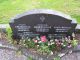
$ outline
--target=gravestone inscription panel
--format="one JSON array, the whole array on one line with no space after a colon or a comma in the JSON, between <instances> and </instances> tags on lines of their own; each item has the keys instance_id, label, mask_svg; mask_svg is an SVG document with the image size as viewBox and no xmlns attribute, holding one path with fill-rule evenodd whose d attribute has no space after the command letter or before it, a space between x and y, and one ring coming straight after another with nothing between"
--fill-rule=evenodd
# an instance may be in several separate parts
<instances>
[{"instance_id":1,"label":"gravestone inscription panel","mask_svg":"<svg viewBox=\"0 0 80 60\"><path fill-rule=\"evenodd\" d=\"M14 35L17 35L21 37L22 39L22 37L26 38L27 36L32 37L39 35L44 35L48 36L51 35L55 37L56 38L58 38L64 36L65 36L73 34L71 33L74 32L76 25L76 23L72 23L72 20L64 17L62 16L56 15L55 13L53 14L51 13L55 12L50 10L49 12L49 9L47 13L47 11L42 9L43 10L35 10L37 11L33 10L30 12L30 11L26 13L19 15L11 20L10 25Z\"/></svg>"}]
</instances>

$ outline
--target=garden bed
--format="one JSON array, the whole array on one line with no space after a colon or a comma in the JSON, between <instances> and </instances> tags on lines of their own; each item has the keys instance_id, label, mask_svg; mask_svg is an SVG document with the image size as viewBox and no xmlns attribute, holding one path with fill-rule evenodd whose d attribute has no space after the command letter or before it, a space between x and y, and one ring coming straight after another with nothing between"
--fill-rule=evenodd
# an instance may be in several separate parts
<instances>
[{"instance_id":1,"label":"garden bed","mask_svg":"<svg viewBox=\"0 0 80 60\"><path fill-rule=\"evenodd\" d=\"M29 38L28 36L28 38L24 40L24 39L20 41L19 45L20 44L22 47L26 47L25 48L21 48L21 49L23 53L24 54L29 57L30 55L33 59L38 60L42 60L40 59L45 60L50 60L54 59L54 57L58 56L59 53L64 53L65 54L69 52L70 50L78 45L78 40L75 39L71 40L70 41L69 36L67 39L67 37L63 39L60 40L56 39L55 40L51 39L50 41L45 37L47 36L41 36L43 37L38 38L40 37L33 38Z\"/></svg>"},{"instance_id":2,"label":"garden bed","mask_svg":"<svg viewBox=\"0 0 80 60\"><path fill-rule=\"evenodd\" d=\"M24 54L29 57L30 55L33 59L38 60L42 60L40 59L45 60L50 60L54 59L55 56L59 56L57 55L62 52L63 50L66 54L68 51L67 50L72 48L76 46L77 46L78 42L79 41L74 38L75 39L71 40L69 35L69 37L67 37L60 39L54 39L52 38L48 40L46 36L41 36L39 37L37 36L33 38L28 37L25 39L21 39L19 43L20 46L24 47L26 48L22 48L20 47L20 49L23 53ZM15 41L17 41L16 39ZM11 36L11 35L10 34L10 36ZM66 48L67 48L67 49L66 50ZM66 51L64 51L64 50L65 50Z\"/></svg>"}]
</instances>

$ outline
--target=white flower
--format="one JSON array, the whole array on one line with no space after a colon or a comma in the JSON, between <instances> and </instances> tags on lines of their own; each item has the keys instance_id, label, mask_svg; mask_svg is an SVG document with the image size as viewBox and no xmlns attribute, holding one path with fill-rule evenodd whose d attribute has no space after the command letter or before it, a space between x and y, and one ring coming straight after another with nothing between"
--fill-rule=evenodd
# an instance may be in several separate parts
<instances>
[{"instance_id":1,"label":"white flower","mask_svg":"<svg viewBox=\"0 0 80 60\"><path fill-rule=\"evenodd\" d=\"M50 40L50 42L53 42L53 40Z\"/></svg>"},{"instance_id":2,"label":"white flower","mask_svg":"<svg viewBox=\"0 0 80 60\"><path fill-rule=\"evenodd\" d=\"M38 41L38 43L42 43L42 41Z\"/></svg>"},{"instance_id":3,"label":"white flower","mask_svg":"<svg viewBox=\"0 0 80 60\"><path fill-rule=\"evenodd\" d=\"M27 40L30 41L30 39Z\"/></svg>"},{"instance_id":4,"label":"white flower","mask_svg":"<svg viewBox=\"0 0 80 60\"><path fill-rule=\"evenodd\" d=\"M67 45L62 45L65 47Z\"/></svg>"},{"instance_id":5,"label":"white flower","mask_svg":"<svg viewBox=\"0 0 80 60\"><path fill-rule=\"evenodd\" d=\"M49 43L48 41L48 45L51 45L50 41Z\"/></svg>"},{"instance_id":6,"label":"white flower","mask_svg":"<svg viewBox=\"0 0 80 60\"><path fill-rule=\"evenodd\" d=\"M36 46L39 47L39 45Z\"/></svg>"},{"instance_id":7,"label":"white flower","mask_svg":"<svg viewBox=\"0 0 80 60\"><path fill-rule=\"evenodd\" d=\"M63 43L60 44L63 45Z\"/></svg>"},{"instance_id":8,"label":"white flower","mask_svg":"<svg viewBox=\"0 0 80 60\"><path fill-rule=\"evenodd\" d=\"M52 42L51 45L55 43L53 42Z\"/></svg>"},{"instance_id":9,"label":"white flower","mask_svg":"<svg viewBox=\"0 0 80 60\"><path fill-rule=\"evenodd\" d=\"M53 54L52 50L50 54L53 55Z\"/></svg>"}]
</instances>

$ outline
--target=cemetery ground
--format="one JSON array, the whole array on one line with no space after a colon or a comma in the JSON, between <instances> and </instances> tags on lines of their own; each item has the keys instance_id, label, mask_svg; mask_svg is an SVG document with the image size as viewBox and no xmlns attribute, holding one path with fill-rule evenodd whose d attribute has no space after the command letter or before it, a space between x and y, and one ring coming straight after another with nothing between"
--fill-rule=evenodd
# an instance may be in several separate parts
<instances>
[{"instance_id":1,"label":"cemetery ground","mask_svg":"<svg viewBox=\"0 0 80 60\"><path fill-rule=\"evenodd\" d=\"M0 31L0 60L80 60L80 43L78 44L77 44L75 39L72 41L71 40L67 41L63 42L65 41L62 42L57 40L53 41L52 40L49 42L47 41L45 36L42 36L42 38L41 41L39 37L39 42L37 37L36 36L37 40L35 39L29 39L31 38L26 39L26 41L23 39L19 41L20 40L13 39L13 41L11 37L12 33L11 35L12 31L10 29L6 29L7 31L7 33L5 34ZM25 11L28 11L34 9L49 9L61 11L72 16L73 17L77 19L78 23L80 23L80 3L79 3L80 1L78 0L58 0L60 1L54 0L42 0L44 1L40 0L23 0L25 1L17 0L18 1L14 0L15 1L7 0L1 0L0 3L0 24L8 24L9 22L11 17L15 16L17 14L21 13ZM77 39L79 43L80 38L80 35L78 35L79 38ZM43 23L44 18L40 18L43 20L41 20ZM55 44L57 46L56 48L58 49L55 49ZM65 44L68 44L69 43L69 44L68 46ZM76 46L74 49L75 44ZM68 47L69 48L64 48L67 47ZM52 25L51 22L50 24ZM68 43L65 43L67 42L68 42ZM70 42L71 42L70 44L69 41ZM53 46L54 44L54 48ZM62 49L63 48L65 49Z\"/></svg>"},{"instance_id":2,"label":"cemetery ground","mask_svg":"<svg viewBox=\"0 0 80 60\"><path fill-rule=\"evenodd\" d=\"M26 26L27 23L29 22L27 20L25 24L22 24L22 22L20 22L20 20L19 20L19 26L15 26L15 27L20 27L19 29L16 30L15 28L12 30L13 26L12 26L12 28L8 27L4 29L1 29L1 34L0 33L1 41L4 41L1 43L1 47L4 48L5 50L3 50L4 53L6 50L7 52L11 50L11 55L9 54L8 55L12 56L8 58L8 60L11 60L11 58L14 60L16 59L18 59L18 60L23 60L23 59L26 60L27 59L28 60L29 59L29 60L63 60L67 58L65 56L69 56L69 54L72 54L70 58L69 57L67 59L73 60L74 58L73 58L73 55L76 55L76 54L79 55L78 53L76 53L74 54L74 52L73 51L79 51L79 49L78 49L79 47L77 45L78 45L78 40L74 38L77 36L73 33L71 35L69 35L68 36L66 35L66 36L65 35L61 35L59 34L59 36L58 36L58 34L56 36L51 35L52 37L50 37L50 35L48 35L46 36L46 34L45 35L43 35L42 34L40 35L39 36L37 35L37 36L35 36L36 34L33 34L34 35L34 37L32 37L32 34L29 34L29 36L27 36L27 34L25 35L25 32L26 30L22 28L21 27L24 27L24 28L27 27L28 28L29 26ZM54 31L59 33L60 32L61 34L62 32L66 32L69 33L68 31L65 31L68 30L68 28L70 28L70 27L66 27L67 23L63 24L63 25L61 25L62 23L61 22L58 22L61 23L60 25L62 26L62 27L60 27L58 26L59 27L59 31ZM42 26L45 26L43 27L44 28L44 27L49 27L49 25L48 25L50 21L47 23L46 24L40 24L38 23L40 21L41 23L43 23L44 21L43 21L44 19L43 18L46 18L41 15L42 17L41 17L41 20L38 19L38 22L37 23L38 23L38 25L40 25L42 27ZM62 22L65 22L66 21L69 22L69 24L71 25L72 28L72 25L75 25L71 23L71 21L68 20L62 20ZM43 33L46 32L46 29L42 29L41 30L39 29L39 31L36 31L36 32L43 32ZM16 22L14 21L14 23L12 23L11 25L16 25L16 24L14 24ZM17 35L16 33L20 33L20 31L22 32L21 34L19 34ZM3 56L3 55L7 55L7 54L5 54L3 53L1 56ZM79 59L79 57L76 58L75 56L76 60L78 60ZM47 34L49 32L52 31L50 30L50 31L47 31ZM20 56L16 57L16 54ZM74 49L75 46L77 50ZM52 24L50 23L52 27L53 23ZM66 30L64 31L65 28L67 28ZM33 10L33 13L34 11L36 12L35 10ZM58 39L58 37L60 37L60 39ZM73 39L71 38L72 35ZM36 10L40 12L39 10ZM41 13L43 10L41 10ZM52 21L55 22L55 20ZM27 31L30 32L30 30ZM15 51L12 53L12 51ZM23 21L24 22L26 19ZM63 27L64 29L61 28ZM57 37L56 39L54 38ZM50 9L49 11L51 11ZM35 20L36 17L34 19ZM65 25L65 27L63 27ZM57 28L56 26L55 28ZM22 33L24 33L23 35ZM8 49L8 51L6 49ZM29 23L32 24L32 23ZM38 29L38 28L35 28ZM21 29L21 30L18 30ZM33 32L33 30L32 31ZM43 30L45 30L43 31ZM14 33L13 32L14 31ZM19 36L19 35L21 35ZM6 44L6 43L8 43ZM45 10L44 10L45 11ZM32 15L31 15L32 16ZM26 16L27 17L27 16ZM40 17L39 17L40 18ZM54 18L53 18L54 19ZM33 19L32 19L33 20ZM17 21L17 20L16 20ZM22 21L22 20L21 21ZM36 21L37 21L37 20ZM72 21L73 21L73 20ZM54 23L55 24L55 23ZM58 24L58 23L57 23ZM47 25L46 25L47 24ZM65 24L66 24L66 25ZM72 25L71 25L72 24ZM30 25L31 26L31 25ZM56 29L57 30L57 29ZM24 30L25 30L25 31ZM16 32L16 33L15 33ZM78 35L79 36L79 35ZM31 37L30 36L31 36ZM63 36L63 37L62 36ZM64 36L65 36L65 37ZM49 38L48 38L49 37ZM14 54L13 54L14 53ZM6 56L5 56L6 57ZM13 58L14 57L14 58ZM6 58L7 59L7 58ZM3 60L4 60L4 59Z\"/></svg>"}]
</instances>

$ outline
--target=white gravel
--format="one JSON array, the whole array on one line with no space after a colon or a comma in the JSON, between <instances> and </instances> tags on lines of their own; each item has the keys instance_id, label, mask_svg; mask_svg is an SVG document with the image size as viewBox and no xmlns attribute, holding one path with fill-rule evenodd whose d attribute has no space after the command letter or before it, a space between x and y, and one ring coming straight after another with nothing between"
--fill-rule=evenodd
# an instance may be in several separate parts
<instances>
[{"instance_id":1,"label":"white gravel","mask_svg":"<svg viewBox=\"0 0 80 60\"><path fill-rule=\"evenodd\" d=\"M28 60L26 59L28 58L23 55L18 55L17 56L16 51L14 51L6 49L0 49L0 60Z\"/></svg>"},{"instance_id":2,"label":"white gravel","mask_svg":"<svg viewBox=\"0 0 80 60\"><path fill-rule=\"evenodd\" d=\"M80 52L75 52L77 53L74 53L66 55L64 57L63 56L61 60L80 60Z\"/></svg>"}]
</instances>

